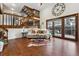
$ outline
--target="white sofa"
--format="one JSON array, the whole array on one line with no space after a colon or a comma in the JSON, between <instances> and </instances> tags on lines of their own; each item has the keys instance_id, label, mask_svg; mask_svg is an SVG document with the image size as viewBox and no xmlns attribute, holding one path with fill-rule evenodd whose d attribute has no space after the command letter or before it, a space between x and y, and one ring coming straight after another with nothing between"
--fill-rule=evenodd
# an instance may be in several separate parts
<instances>
[{"instance_id":1,"label":"white sofa","mask_svg":"<svg viewBox=\"0 0 79 59\"><path fill-rule=\"evenodd\" d=\"M44 29L39 29L36 28L28 30L28 33L26 37L28 38L37 39L50 39L51 34L50 34L48 30Z\"/></svg>"}]
</instances>

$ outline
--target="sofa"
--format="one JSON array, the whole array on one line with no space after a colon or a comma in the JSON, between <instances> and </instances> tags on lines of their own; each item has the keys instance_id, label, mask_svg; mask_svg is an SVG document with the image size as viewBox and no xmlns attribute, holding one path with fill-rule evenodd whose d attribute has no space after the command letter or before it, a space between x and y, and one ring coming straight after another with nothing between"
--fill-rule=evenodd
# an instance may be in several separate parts
<instances>
[{"instance_id":1,"label":"sofa","mask_svg":"<svg viewBox=\"0 0 79 59\"><path fill-rule=\"evenodd\" d=\"M44 29L41 29L36 28L28 30L28 34L26 36L27 38L34 39L50 39L51 34L50 33L48 30Z\"/></svg>"}]
</instances>

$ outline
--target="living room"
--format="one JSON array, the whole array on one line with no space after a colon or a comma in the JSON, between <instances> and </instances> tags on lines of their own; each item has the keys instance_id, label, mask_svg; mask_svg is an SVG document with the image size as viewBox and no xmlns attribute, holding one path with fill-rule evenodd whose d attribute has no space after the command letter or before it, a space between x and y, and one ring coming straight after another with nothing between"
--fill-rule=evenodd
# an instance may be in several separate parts
<instances>
[{"instance_id":1,"label":"living room","mask_svg":"<svg viewBox=\"0 0 79 59\"><path fill-rule=\"evenodd\" d=\"M79 27L78 24L79 24L78 20L79 16L79 7L78 9L79 3L0 3L0 43L1 41L0 46L2 46L0 53L1 56L78 56L79 54L79 49L78 47L79 43L79 39L78 34L79 36L79 30L78 32Z\"/></svg>"}]
</instances>

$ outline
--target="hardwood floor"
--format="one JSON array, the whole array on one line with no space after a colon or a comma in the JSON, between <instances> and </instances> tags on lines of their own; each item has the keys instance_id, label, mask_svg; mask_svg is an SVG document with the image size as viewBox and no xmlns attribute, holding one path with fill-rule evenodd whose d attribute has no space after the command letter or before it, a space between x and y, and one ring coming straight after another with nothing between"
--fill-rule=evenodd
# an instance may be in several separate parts
<instances>
[{"instance_id":1,"label":"hardwood floor","mask_svg":"<svg viewBox=\"0 0 79 59\"><path fill-rule=\"evenodd\" d=\"M79 43L78 43L71 41L61 39L55 38L53 38L49 41L47 46L33 47L27 47L27 46L30 41L31 40L29 40L25 38L21 39L23 38L19 39L10 40L8 45L5 46L3 51L4 52L0 53L1 56L78 56L79 54Z\"/></svg>"}]
</instances>

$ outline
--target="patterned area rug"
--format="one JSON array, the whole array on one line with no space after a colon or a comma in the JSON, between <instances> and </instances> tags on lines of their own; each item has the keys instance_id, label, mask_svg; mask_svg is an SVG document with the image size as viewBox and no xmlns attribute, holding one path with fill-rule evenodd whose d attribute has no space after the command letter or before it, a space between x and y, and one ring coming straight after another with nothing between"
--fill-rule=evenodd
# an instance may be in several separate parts
<instances>
[{"instance_id":1,"label":"patterned area rug","mask_svg":"<svg viewBox=\"0 0 79 59\"><path fill-rule=\"evenodd\" d=\"M43 46L47 45L47 44L49 40L43 40L41 41L31 41L28 45L28 47L37 46Z\"/></svg>"}]
</instances>

